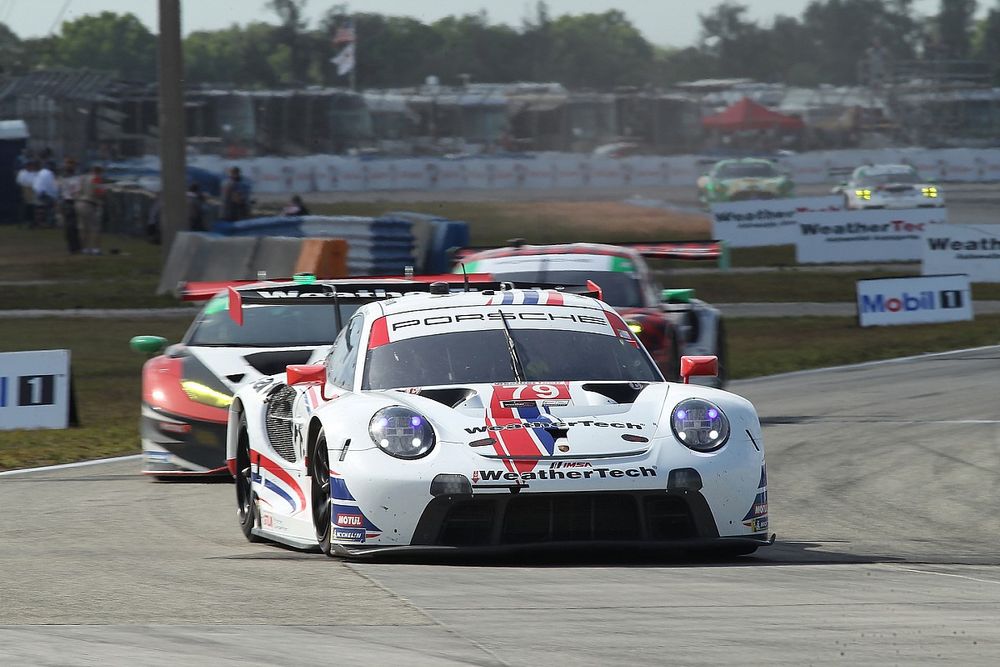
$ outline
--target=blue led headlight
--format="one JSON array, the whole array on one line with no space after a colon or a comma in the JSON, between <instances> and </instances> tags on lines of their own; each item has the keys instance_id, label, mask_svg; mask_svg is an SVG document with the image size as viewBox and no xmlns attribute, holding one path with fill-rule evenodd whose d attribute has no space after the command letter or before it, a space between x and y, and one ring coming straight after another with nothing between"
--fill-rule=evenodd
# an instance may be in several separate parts
<instances>
[{"instance_id":1,"label":"blue led headlight","mask_svg":"<svg viewBox=\"0 0 1000 667\"><path fill-rule=\"evenodd\" d=\"M703 452L711 452L720 448L727 442L730 432L730 427L728 419L719 407L705 399L691 398L682 401L675 406L671 415L671 424L675 437L683 444L694 451Z\"/></svg>"},{"instance_id":2,"label":"blue led headlight","mask_svg":"<svg viewBox=\"0 0 1000 667\"><path fill-rule=\"evenodd\" d=\"M378 410L370 421L369 433L374 443L387 454L401 459L415 459L425 456L433 449L435 442L434 430L426 418L410 409L402 406L392 406Z\"/></svg>"}]
</instances>

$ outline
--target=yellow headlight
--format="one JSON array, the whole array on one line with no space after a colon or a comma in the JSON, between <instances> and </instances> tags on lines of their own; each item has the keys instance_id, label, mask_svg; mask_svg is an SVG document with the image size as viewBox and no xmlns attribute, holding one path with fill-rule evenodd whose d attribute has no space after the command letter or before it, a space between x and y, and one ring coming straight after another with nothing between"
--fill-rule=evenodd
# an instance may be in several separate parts
<instances>
[{"instance_id":1,"label":"yellow headlight","mask_svg":"<svg viewBox=\"0 0 1000 667\"><path fill-rule=\"evenodd\" d=\"M181 380L181 386L186 395L193 401L219 408L228 408L233 400L233 396L218 391L192 380Z\"/></svg>"},{"instance_id":2,"label":"yellow headlight","mask_svg":"<svg viewBox=\"0 0 1000 667\"><path fill-rule=\"evenodd\" d=\"M923 196L931 198L936 198L938 195L937 188L934 186L931 186L922 188L922 192Z\"/></svg>"},{"instance_id":3,"label":"yellow headlight","mask_svg":"<svg viewBox=\"0 0 1000 667\"><path fill-rule=\"evenodd\" d=\"M632 333L638 335L642 333L643 329L640 323L632 322L628 322L628 327Z\"/></svg>"}]
</instances>

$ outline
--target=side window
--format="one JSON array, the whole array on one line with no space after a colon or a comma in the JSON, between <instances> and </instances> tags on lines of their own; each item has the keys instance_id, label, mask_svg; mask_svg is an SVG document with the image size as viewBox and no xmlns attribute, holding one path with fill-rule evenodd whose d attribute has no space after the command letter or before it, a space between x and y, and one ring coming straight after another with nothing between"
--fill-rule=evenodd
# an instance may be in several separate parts
<instances>
[{"instance_id":1,"label":"side window","mask_svg":"<svg viewBox=\"0 0 1000 667\"><path fill-rule=\"evenodd\" d=\"M358 351L363 325L363 317L357 314L338 336L333 348L327 360L327 375L329 383L342 388L353 389L353 381L358 361Z\"/></svg>"}]
</instances>

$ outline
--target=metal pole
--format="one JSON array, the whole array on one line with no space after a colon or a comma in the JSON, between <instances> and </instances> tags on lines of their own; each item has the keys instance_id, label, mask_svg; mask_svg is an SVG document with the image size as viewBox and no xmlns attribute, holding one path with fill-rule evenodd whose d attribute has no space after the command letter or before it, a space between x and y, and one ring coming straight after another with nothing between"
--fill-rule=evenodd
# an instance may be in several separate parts
<instances>
[{"instance_id":1,"label":"metal pole","mask_svg":"<svg viewBox=\"0 0 1000 667\"><path fill-rule=\"evenodd\" d=\"M180 0L159 0L159 39L158 60L159 82L159 120L161 179L161 232L164 263L168 256L176 233L187 228L186 203L185 139L183 87L183 64L181 34Z\"/></svg>"},{"instance_id":2,"label":"metal pole","mask_svg":"<svg viewBox=\"0 0 1000 667\"><path fill-rule=\"evenodd\" d=\"M349 83L351 92L356 90L356 75L358 64L358 42L357 25L352 15L351 24L354 30L354 38L351 45L353 49L354 62L350 74Z\"/></svg>"}]
</instances>

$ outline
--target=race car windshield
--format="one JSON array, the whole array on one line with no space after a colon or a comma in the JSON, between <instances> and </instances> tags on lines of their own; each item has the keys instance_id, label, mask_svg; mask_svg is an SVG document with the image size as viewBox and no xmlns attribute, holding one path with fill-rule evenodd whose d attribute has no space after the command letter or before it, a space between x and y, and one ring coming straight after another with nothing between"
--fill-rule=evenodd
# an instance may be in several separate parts
<instances>
[{"instance_id":1,"label":"race car windshield","mask_svg":"<svg viewBox=\"0 0 1000 667\"><path fill-rule=\"evenodd\" d=\"M777 176L778 174L774 166L766 163L740 163L738 164L730 164L721 166L717 172L717 177L722 178L769 177Z\"/></svg>"},{"instance_id":2,"label":"race car windshield","mask_svg":"<svg viewBox=\"0 0 1000 667\"><path fill-rule=\"evenodd\" d=\"M368 352L364 371L363 388L373 390L440 385L507 382L517 382L505 332L501 329L489 329L484 331L447 333L401 340L376 347ZM649 382L662 381L662 377L642 349L617 336L561 330L513 328L513 333L524 374L523 381L626 381Z\"/></svg>"},{"instance_id":3,"label":"race car windshield","mask_svg":"<svg viewBox=\"0 0 1000 667\"><path fill-rule=\"evenodd\" d=\"M213 299L194 323L184 341L186 345L228 347L278 347L327 345L333 342L339 332L336 325L336 313L333 305L285 305L245 306L243 310L244 320L242 326L234 322L223 305ZM359 305L340 305L342 323L348 322Z\"/></svg>"},{"instance_id":4,"label":"race car windshield","mask_svg":"<svg viewBox=\"0 0 1000 667\"><path fill-rule=\"evenodd\" d=\"M594 281L602 290L602 299L607 303L617 308L638 308L643 307L640 283L638 277L632 273L605 271L570 271L558 270L505 272L494 269L490 271L497 280L516 282L539 282L570 285L585 285L588 279Z\"/></svg>"},{"instance_id":5,"label":"race car windshield","mask_svg":"<svg viewBox=\"0 0 1000 667\"><path fill-rule=\"evenodd\" d=\"M889 184L913 184L919 182L918 174L914 171L898 171L896 172L891 172L868 174L862 174L859 178L859 184L866 186L875 186Z\"/></svg>"}]
</instances>

